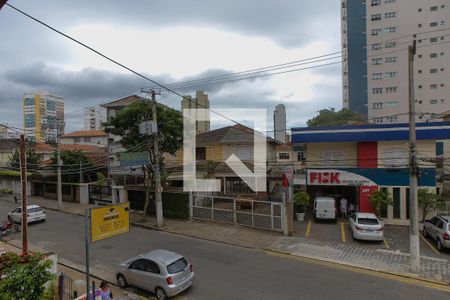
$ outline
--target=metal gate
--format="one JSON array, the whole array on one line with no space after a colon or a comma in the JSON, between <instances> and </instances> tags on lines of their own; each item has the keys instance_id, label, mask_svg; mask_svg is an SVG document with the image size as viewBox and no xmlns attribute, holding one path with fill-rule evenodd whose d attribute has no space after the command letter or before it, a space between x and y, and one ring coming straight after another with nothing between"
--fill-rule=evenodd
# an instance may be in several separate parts
<instances>
[{"instance_id":1,"label":"metal gate","mask_svg":"<svg viewBox=\"0 0 450 300\"><path fill-rule=\"evenodd\" d=\"M207 220L227 223L276 231L283 231L283 204L275 202L237 199L229 197L193 195L193 219Z\"/></svg>"},{"instance_id":2,"label":"metal gate","mask_svg":"<svg viewBox=\"0 0 450 300\"><path fill-rule=\"evenodd\" d=\"M74 279L69 276L63 273L61 273L58 277L58 299L63 300L69 300L77 298L77 294L75 289L74 286Z\"/></svg>"}]
</instances>

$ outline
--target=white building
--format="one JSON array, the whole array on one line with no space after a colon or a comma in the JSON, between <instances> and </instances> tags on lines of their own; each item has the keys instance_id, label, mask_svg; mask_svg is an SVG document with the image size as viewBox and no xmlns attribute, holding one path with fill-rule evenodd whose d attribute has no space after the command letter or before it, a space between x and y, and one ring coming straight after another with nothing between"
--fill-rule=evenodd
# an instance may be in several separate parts
<instances>
[{"instance_id":1,"label":"white building","mask_svg":"<svg viewBox=\"0 0 450 300\"><path fill-rule=\"evenodd\" d=\"M424 122L430 120L432 114L438 114L450 109L450 31L450 3L446 0L378 0L358 1L342 0L342 44L344 55L343 77L344 107L366 114L370 123L397 123L408 122L408 48L415 36L417 43L417 51L415 56L414 73L417 122Z\"/></svg>"},{"instance_id":2,"label":"white building","mask_svg":"<svg viewBox=\"0 0 450 300\"><path fill-rule=\"evenodd\" d=\"M181 100L181 110L186 109L209 109L210 105L209 102L208 95L206 94L202 91L196 91L196 98L191 99L193 98L192 97L188 95L183 97L185 98ZM211 131L210 130L210 126L209 113L207 116L207 120L201 121L197 121L196 127L197 129L197 134L207 132Z\"/></svg>"},{"instance_id":3,"label":"white building","mask_svg":"<svg viewBox=\"0 0 450 300\"><path fill-rule=\"evenodd\" d=\"M102 122L106 122L107 118L106 113L106 108L100 106L96 106L94 107L89 107L85 108L84 113L84 129L87 130L102 130Z\"/></svg>"},{"instance_id":4,"label":"white building","mask_svg":"<svg viewBox=\"0 0 450 300\"><path fill-rule=\"evenodd\" d=\"M273 117L274 121L274 139L282 143L286 143L287 142L286 137L286 110L284 105L282 104L278 104L275 109Z\"/></svg>"},{"instance_id":5,"label":"white building","mask_svg":"<svg viewBox=\"0 0 450 300\"><path fill-rule=\"evenodd\" d=\"M108 135L104 131L100 130L86 130L84 131L77 131L66 134L60 137L61 144L82 145L90 145L102 147L106 147L108 144Z\"/></svg>"},{"instance_id":6,"label":"white building","mask_svg":"<svg viewBox=\"0 0 450 300\"><path fill-rule=\"evenodd\" d=\"M47 92L39 91L29 93L25 93L23 96L23 126L25 133L30 139L34 139L37 141L55 141L58 134L64 134L64 97L54 95Z\"/></svg>"}]
</instances>

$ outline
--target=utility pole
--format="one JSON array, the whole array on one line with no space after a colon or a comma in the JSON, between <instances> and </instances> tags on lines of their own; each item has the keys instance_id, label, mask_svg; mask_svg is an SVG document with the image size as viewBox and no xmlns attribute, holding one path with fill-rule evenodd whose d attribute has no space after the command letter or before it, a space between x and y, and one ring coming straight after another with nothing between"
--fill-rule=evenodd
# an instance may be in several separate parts
<instances>
[{"instance_id":1,"label":"utility pole","mask_svg":"<svg viewBox=\"0 0 450 300\"><path fill-rule=\"evenodd\" d=\"M417 185L418 169L416 155L416 139L415 116L415 97L414 74L414 56L416 53L416 40L414 40L413 45L408 47L409 77L409 161L410 173L409 177L410 183L409 191L410 215L410 255L411 271L418 274L420 271L420 251L418 221L418 208Z\"/></svg>"},{"instance_id":2,"label":"utility pole","mask_svg":"<svg viewBox=\"0 0 450 300\"><path fill-rule=\"evenodd\" d=\"M27 218L28 214L27 209L27 179L26 148L26 142L25 135L21 133L20 138L20 171L21 181L22 203L22 256L26 256L28 251L28 223Z\"/></svg>"},{"instance_id":3,"label":"utility pole","mask_svg":"<svg viewBox=\"0 0 450 300\"><path fill-rule=\"evenodd\" d=\"M61 168L62 163L61 159L60 142L59 138L60 132L60 126L59 121L61 120L56 119L56 136L57 156L57 196L58 208L62 208L63 203L62 202L62 187Z\"/></svg>"},{"instance_id":4,"label":"utility pole","mask_svg":"<svg viewBox=\"0 0 450 300\"><path fill-rule=\"evenodd\" d=\"M155 183L156 197L155 201L156 207L157 227L163 227L163 219L162 196L162 191L160 175L159 147L158 135L158 131L157 129L153 136L154 141L153 146L154 146L155 168L154 172L155 176ZM152 121L157 125L157 110L156 93L153 89L151 92L152 98Z\"/></svg>"}]
</instances>

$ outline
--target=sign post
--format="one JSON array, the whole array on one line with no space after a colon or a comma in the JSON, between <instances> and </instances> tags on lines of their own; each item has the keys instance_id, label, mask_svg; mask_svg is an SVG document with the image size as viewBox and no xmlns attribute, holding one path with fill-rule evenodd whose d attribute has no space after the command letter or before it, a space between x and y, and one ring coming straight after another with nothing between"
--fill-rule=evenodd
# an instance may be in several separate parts
<instances>
[{"instance_id":1,"label":"sign post","mask_svg":"<svg viewBox=\"0 0 450 300\"><path fill-rule=\"evenodd\" d=\"M89 256L89 249L90 243L98 241L129 232L129 226L130 222L129 217L129 203L121 203L123 204L104 206L106 207L90 208L85 210L85 242L86 264L86 297L89 298L89 284L90 280L89 267L90 263ZM93 295L95 292L93 289Z\"/></svg>"}]
</instances>

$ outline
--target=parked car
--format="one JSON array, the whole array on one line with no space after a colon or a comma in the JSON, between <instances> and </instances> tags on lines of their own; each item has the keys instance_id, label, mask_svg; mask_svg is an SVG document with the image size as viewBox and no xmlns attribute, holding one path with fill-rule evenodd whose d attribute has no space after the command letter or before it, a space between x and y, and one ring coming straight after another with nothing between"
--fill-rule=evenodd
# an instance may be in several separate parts
<instances>
[{"instance_id":1,"label":"parked car","mask_svg":"<svg viewBox=\"0 0 450 300\"><path fill-rule=\"evenodd\" d=\"M320 220L332 220L336 222L337 221L336 202L335 198L326 196L317 196L314 201L314 219L315 221Z\"/></svg>"},{"instance_id":2,"label":"parked car","mask_svg":"<svg viewBox=\"0 0 450 300\"><path fill-rule=\"evenodd\" d=\"M450 216L437 216L425 221L423 227L423 235L432 239L436 241L438 250L442 251L444 247L445 248L450 248Z\"/></svg>"},{"instance_id":3,"label":"parked car","mask_svg":"<svg viewBox=\"0 0 450 300\"><path fill-rule=\"evenodd\" d=\"M162 249L158 249L132 258L118 265L116 272L116 276L119 286L124 287L128 285L132 285L154 293L159 300L163 300L176 295L187 289L192 285L194 277L193 266L184 257L176 253Z\"/></svg>"},{"instance_id":4,"label":"parked car","mask_svg":"<svg viewBox=\"0 0 450 300\"><path fill-rule=\"evenodd\" d=\"M41 222L45 222L46 220L46 214L45 212L40 206L36 205L28 205L27 208L27 223ZM19 207L15 209L8 213L8 218L14 222L15 223L21 223L22 221L22 209L23 208Z\"/></svg>"},{"instance_id":5,"label":"parked car","mask_svg":"<svg viewBox=\"0 0 450 300\"><path fill-rule=\"evenodd\" d=\"M383 241L384 239L383 229L383 225L376 215L372 213L363 213L357 212L352 214L349 218L349 224L352 234L353 239L358 240L379 241Z\"/></svg>"}]
</instances>

